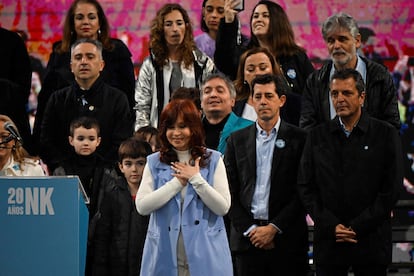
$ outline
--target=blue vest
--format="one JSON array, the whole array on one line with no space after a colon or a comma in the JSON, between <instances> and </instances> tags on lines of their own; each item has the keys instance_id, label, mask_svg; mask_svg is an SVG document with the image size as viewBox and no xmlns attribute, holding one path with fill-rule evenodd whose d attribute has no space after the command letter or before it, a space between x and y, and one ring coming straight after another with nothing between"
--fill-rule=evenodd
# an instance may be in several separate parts
<instances>
[{"instance_id":1,"label":"blue vest","mask_svg":"<svg viewBox=\"0 0 414 276\"><path fill-rule=\"evenodd\" d=\"M187 259L191 276L226 276L233 275L232 262L225 228L222 216L215 215L202 201L193 188L189 183L184 201L181 209L181 194L177 193L173 198L162 207L151 213L143 254L141 272L141 276L176 276L178 272L177 263L177 243L180 229L182 232ZM147 163L154 180L154 191L172 179L172 171L169 164L161 163L159 157L159 153L155 153L147 157ZM207 167L199 169L202 176L211 186L213 184L214 174L220 155L218 151L208 150L212 153Z\"/></svg>"}]
</instances>

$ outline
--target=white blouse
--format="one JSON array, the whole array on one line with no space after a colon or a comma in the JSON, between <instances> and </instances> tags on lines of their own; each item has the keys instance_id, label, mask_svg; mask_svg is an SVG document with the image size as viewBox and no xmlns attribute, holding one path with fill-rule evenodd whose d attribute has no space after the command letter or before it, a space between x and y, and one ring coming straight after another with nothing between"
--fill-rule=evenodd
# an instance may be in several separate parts
<instances>
[{"instance_id":1,"label":"white blouse","mask_svg":"<svg viewBox=\"0 0 414 276\"><path fill-rule=\"evenodd\" d=\"M14 159L12 155L9 159L8 163L6 163L4 167L0 170L0 176L45 176L45 173L42 168L39 161L34 159L28 158L24 158L24 160L22 163L16 162L15 163Z\"/></svg>"},{"instance_id":2,"label":"white blouse","mask_svg":"<svg viewBox=\"0 0 414 276\"><path fill-rule=\"evenodd\" d=\"M182 185L178 178L174 177L164 185L158 189L154 191L153 178L148 165L145 166L141 183L136 196L136 206L139 213L143 215L147 215L163 206L180 191L181 197L184 198L187 187L187 185L191 184L196 192L207 207L217 215L223 216L228 212L231 203L231 199L225 166L221 157L220 156L214 175L214 181L213 185L209 185L205 179L198 173L190 178L186 186ZM189 151L176 151L180 162L186 162L188 163L191 157Z\"/></svg>"}]
</instances>

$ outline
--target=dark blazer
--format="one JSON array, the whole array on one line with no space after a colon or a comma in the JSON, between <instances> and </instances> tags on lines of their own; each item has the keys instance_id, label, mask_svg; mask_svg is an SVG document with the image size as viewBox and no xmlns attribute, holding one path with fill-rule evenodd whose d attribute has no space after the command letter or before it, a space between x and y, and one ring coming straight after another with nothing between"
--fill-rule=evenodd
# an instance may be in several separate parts
<instances>
[{"instance_id":1,"label":"dark blazer","mask_svg":"<svg viewBox=\"0 0 414 276\"><path fill-rule=\"evenodd\" d=\"M372 117L389 122L398 129L400 128L400 120L395 86L391 75L385 67L377 63L362 57L360 58L366 63L366 95L364 103L364 110ZM322 68L312 73L308 78L303 92L301 112L299 126L306 129L310 129L321 123L327 122L331 120L330 113L330 107L329 84L330 72L333 65L332 61L328 61Z\"/></svg>"},{"instance_id":2,"label":"dark blazer","mask_svg":"<svg viewBox=\"0 0 414 276\"><path fill-rule=\"evenodd\" d=\"M276 251L283 252L285 259L280 261L287 261L291 263L302 263L307 262L308 240L308 235L304 209L300 202L296 187L298 167L306 136L305 131L282 121L276 139L279 143L275 143L272 165L270 194L269 199L269 221L281 229L283 233L275 236ZM255 124L232 134L227 142L227 150L224 157L232 198L232 205L228 214L231 221L230 245L232 250L237 252L246 251L251 245L250 240L241 234L255 223L251 211L251 205L256 183L256 126Z\"/></svg>"},{"instance_id":3,"label":"dark blazer","mask_svg":"<svg viewBox=\"0 0 414 276\"><path fill-rule=\"evenodd\" d=\"M391 211L397 199L397 195L403 180L402 152L400 138L397 130L389 124L371 117L364 113L348 138L346 138L338 119L322 124L312 129L308 135L300 165L298 176L298 190L305 206L315 222L314 235L314 259L317 264L342 264L346 265L355 264L381 264L385 265L391 262L392 247L391 238ZM354 244L335 242L335 228L338 223L353 229L357 236L358 243Z\"/></svg>"}]
</instances>

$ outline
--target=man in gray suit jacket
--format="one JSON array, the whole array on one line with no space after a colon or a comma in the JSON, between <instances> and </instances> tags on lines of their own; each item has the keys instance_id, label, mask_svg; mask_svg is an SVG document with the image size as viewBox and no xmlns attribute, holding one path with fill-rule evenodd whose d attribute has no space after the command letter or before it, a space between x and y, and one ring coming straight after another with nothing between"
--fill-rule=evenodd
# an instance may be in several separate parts
<instances>
[{"instance_id":1,"label":"man in gray suit jacket","mask_svg":"<svg viewBox=\"0 0 414 276\"><path fill-rule=\"evenodd\" d=\"M305 131L283 121L280 117L280 108L285 104L287 87L282 76L263 75L258 77L252 82L253 104L258 116L257 123L232 134L228 140L224 161L226 166L232 197L232 204L229 214L231 223L230 246L236 258L236 265L239 276L256 275L306 275L308 268L308 235L304 209L300 202L296 187L298 165L306 137Z\"/></svg>"}]
</instances>

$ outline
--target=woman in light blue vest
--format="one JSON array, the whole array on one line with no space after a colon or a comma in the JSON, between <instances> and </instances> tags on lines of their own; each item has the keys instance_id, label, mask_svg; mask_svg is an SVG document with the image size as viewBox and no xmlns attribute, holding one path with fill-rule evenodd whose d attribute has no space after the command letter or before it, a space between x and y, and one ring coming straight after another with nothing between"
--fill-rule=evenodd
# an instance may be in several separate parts
<instances>
[{"instance_id":1,"label":"woman in light blue vest","mask_svg":"<svg viewBox=\"0 0 414 276\"><path fill-rule=\"evenodd\" d=\"M204 276L229 276L233 275L231 257L222 215L227 213L230 207L230 195L225 167L219 152L205 148L203 129L197 108L191 100L172 100L161 113L160 129L161 150L149 156L144 171L141 185L136 197L136 204L138 212L143 215L151 215L145 243L141 268L141 276Z\"/></svg>"}]
</instances>

